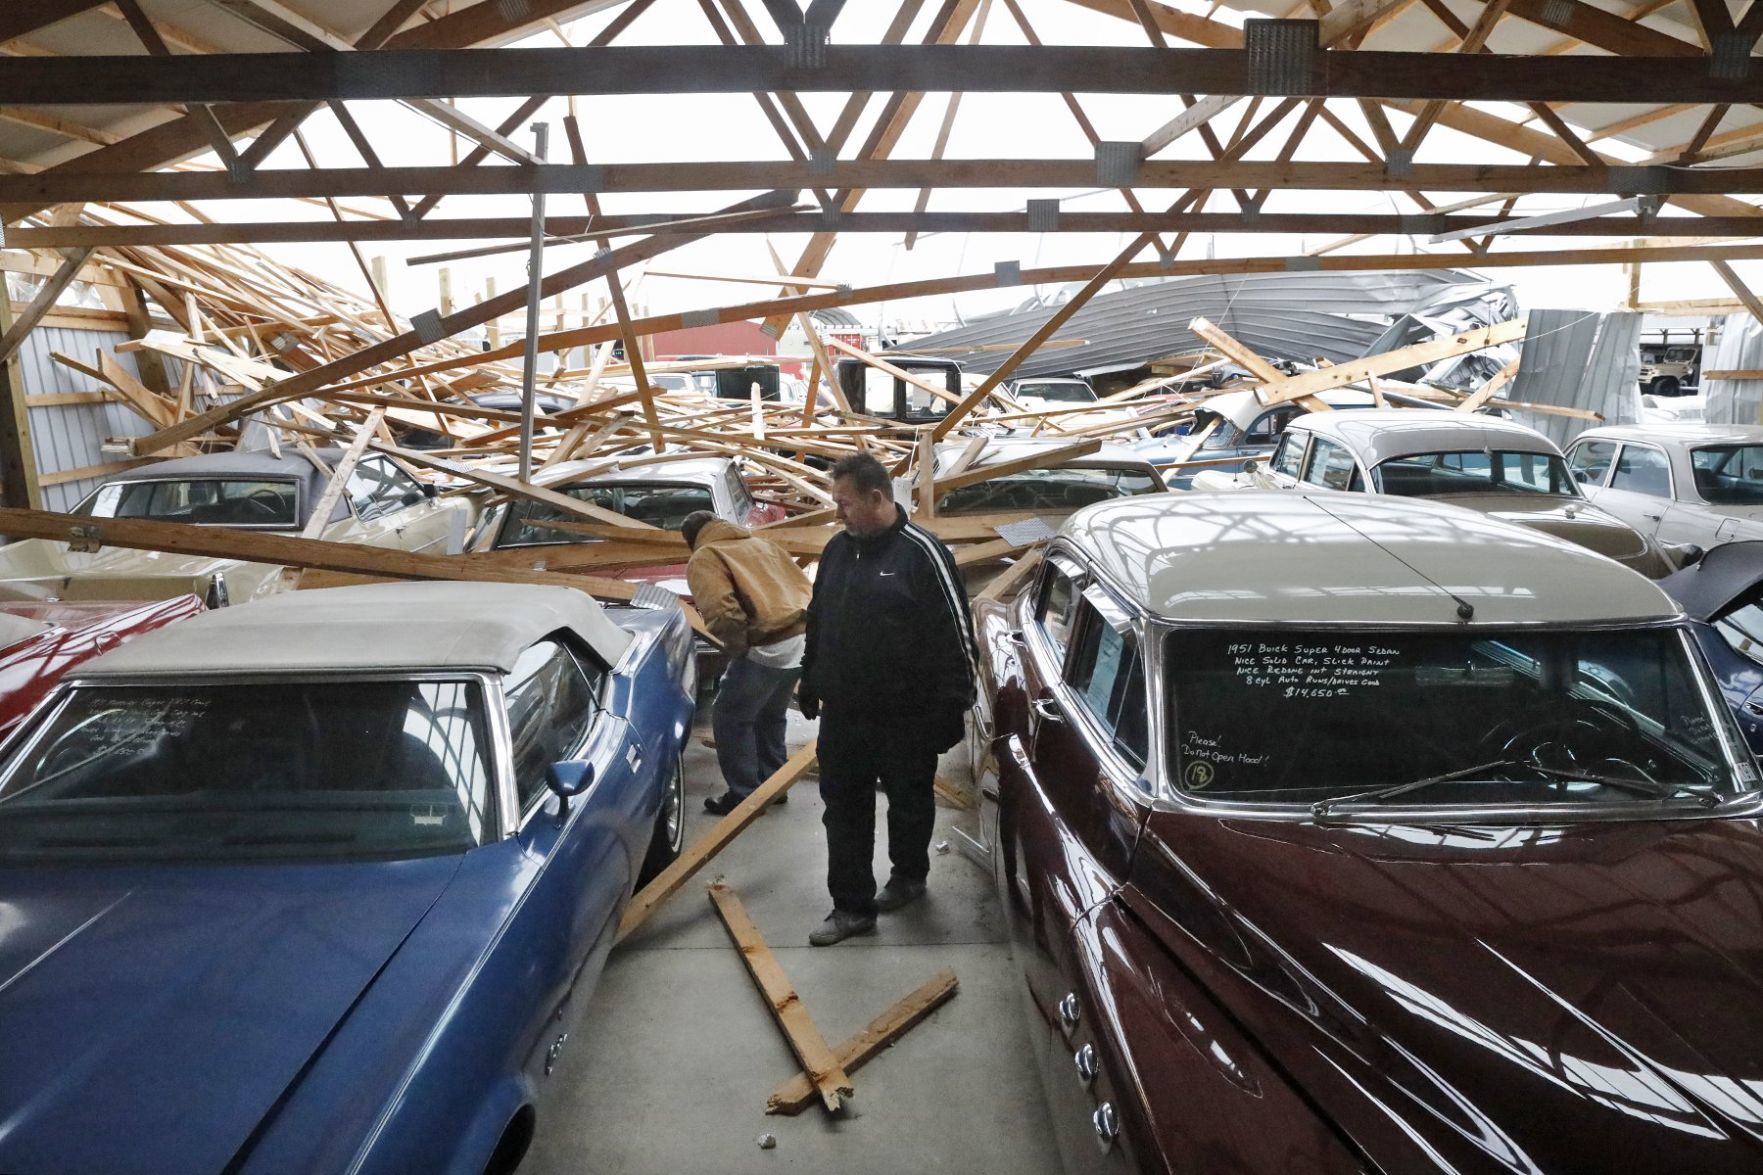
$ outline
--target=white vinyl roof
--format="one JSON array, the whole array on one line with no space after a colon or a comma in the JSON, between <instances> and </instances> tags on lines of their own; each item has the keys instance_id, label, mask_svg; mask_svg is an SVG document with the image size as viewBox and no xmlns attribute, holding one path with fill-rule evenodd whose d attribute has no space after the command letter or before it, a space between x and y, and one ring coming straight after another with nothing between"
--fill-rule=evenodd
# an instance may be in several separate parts
<instances>
[{"instance_id":1,"label":"white vinyl roof","mask_svg":"<svg viewBox=\"0 0 1763 1175\"><path fill-rule=\"evenodd\" d=\"M1726 445L1763 444L1763 425L1754 425L1685 422L1681 423L1654 423L1630 425L1613 425L1591 428L1580 433L1575 439L1651 442L1691 446L1704 445Z\"/></svg>"},{"instance_id":2,"label":"white vinyl roof","mask_svg":"<svg viewBox=\"0 0 1763 1175\"><path fill-rule=\"evenodd\" d=\"M1369 468L1391 458L1427 453L1495 450L1560 455L1561 451L1551 440L1531 428L1512 421L1482 415L1397 408L1360 410L1347 413L1308 413L1295 419L1287 427L1337 439Z\"/></svg>"},{"instance_id":3,"label":"white vinyl roof","mask_svg":"<svg viewBox=\"0 0 1763 1175\"><path fill-rule=\"evenodd\" d=\"M569 587L475 582L418 582L369 585L284 593L257 602L214 610L184 622L147 633L79 668L75 677L396 670L510 670L521 652L550 633L569 629L608 666L615 665L631 640L587 594Z\"/></svg>"},{"instance_id":4,"label":"white vinyl roof","mask_svg":"<svg viewBox=\"0 0 1763 1175\"><path fill-rule=\"evenodd\" d=\"M1151 614L1167 620L1224 623L1459 624L1458 599L1474 607L1473 625L1572 624L1655 619L1673 616L1678 610L1653 582L1585 548L1448 504L1371 495L1240 490L1131 497L1090 506L1072 515L1059 532L1092 558L1108 578Z\"/></svg>"}]
</instances>

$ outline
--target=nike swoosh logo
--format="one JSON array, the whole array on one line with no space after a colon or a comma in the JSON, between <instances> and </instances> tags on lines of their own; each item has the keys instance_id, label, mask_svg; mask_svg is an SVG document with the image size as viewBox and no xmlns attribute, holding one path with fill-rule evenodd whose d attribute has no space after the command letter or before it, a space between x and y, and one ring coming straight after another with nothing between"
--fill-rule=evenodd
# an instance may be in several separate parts
<instances>
[{"instance_id":1,"label":"nike swoosh logo","mask_svg":"<svg viewBox=\"0 0 1763 1175\"><path fill-rule=\"evenodd\" d=\"M878 572L878 576L883 577L892 577L897 573L887 572Z\"/></svg>"}]
</instances>

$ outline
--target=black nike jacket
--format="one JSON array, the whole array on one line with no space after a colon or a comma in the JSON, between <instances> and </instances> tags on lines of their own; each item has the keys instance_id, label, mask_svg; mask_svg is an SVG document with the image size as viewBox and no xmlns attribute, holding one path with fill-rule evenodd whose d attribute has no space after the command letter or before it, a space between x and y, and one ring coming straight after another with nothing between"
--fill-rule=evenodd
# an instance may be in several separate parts
<instances>
[{"instance_id":1,"label":"black nike jacket","mask_svg":"<svg viewBox=\"0 0 1763 1175\"><path fill-rule=\"evenodd\" d=\"M884 723L902 722L933 735L946 748L959 739L962 719L975 698L974 636L967 598L953 555L934 535L910 523L900 509L894 525L876 534L859 537L846 532L832 537L823 552L808 611L802 685L804 701L818 703L825 715Z\"/></svg>"}]
</instances>

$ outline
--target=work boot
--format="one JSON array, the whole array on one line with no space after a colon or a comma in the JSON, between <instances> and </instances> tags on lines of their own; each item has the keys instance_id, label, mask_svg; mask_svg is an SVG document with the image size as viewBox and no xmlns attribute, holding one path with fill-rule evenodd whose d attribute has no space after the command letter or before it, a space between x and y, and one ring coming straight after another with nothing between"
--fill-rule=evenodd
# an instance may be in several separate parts
<instances>
[{"instance_id":1,"label":"work boot","mask_svg":"<svg viewBox=\"0 0 1763 1175\"><path fill-rule=\"evenodd\" d=\"M817 929L810 933L809 940L811 946L827 946L836 944L851 936L873 930L875 923L875 916L856 913L835 908Z\"/></svg>"},{"instance_id":2,"label":"work boot","mask_svg":"<svg viewBox=\"0 0 1763 1175\"><path fill-rule=\"evenodd\" d=\"M922 898L926 892L926 883L921 881L909 881L898 878L892 878L875 894L875 905L880 913L892 913Z\"/></svg>"},{"instance_id":3,"label":"work boot","mask_svg":"<svg viewBox=\"0 0 1763 1175\"><path fill-rule=\"evenodd\" d=\"M732 791L725 791L722 795L714 797L706 797L704 804L705 811L718 816L726 816L746 798Z\"/></svg>"}]
</instances>

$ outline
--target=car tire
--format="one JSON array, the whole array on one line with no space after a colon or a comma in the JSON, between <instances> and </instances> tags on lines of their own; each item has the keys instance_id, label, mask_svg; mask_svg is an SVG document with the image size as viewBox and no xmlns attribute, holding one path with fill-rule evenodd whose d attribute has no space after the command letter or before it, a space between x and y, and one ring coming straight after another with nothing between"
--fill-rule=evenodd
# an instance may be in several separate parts
<instances>
[{"instance_id":1,"label":"car tire","mask_svg":"<svg viewBox=\"0 0 1763 1175\"><path fill-rule=\"evenodd\" d=\"M1667 397L1674 397L1680 394L1681 390L1680 382L1675 377L1665 376L1655 380L1651 387L1652 395Z\"/></svg>"},{"instance_id":2,"label":"car tire","mask_svg":"<svg viewBox=\"0 0 1763 1175\"><path fill-rule=\"evenodd\" d=\"M664 791L648 849L637 880L637 888L640 889L675 861L683 848L685 804L682 760L676 758L675 768Z\"/></svg>"}]
</instances>

